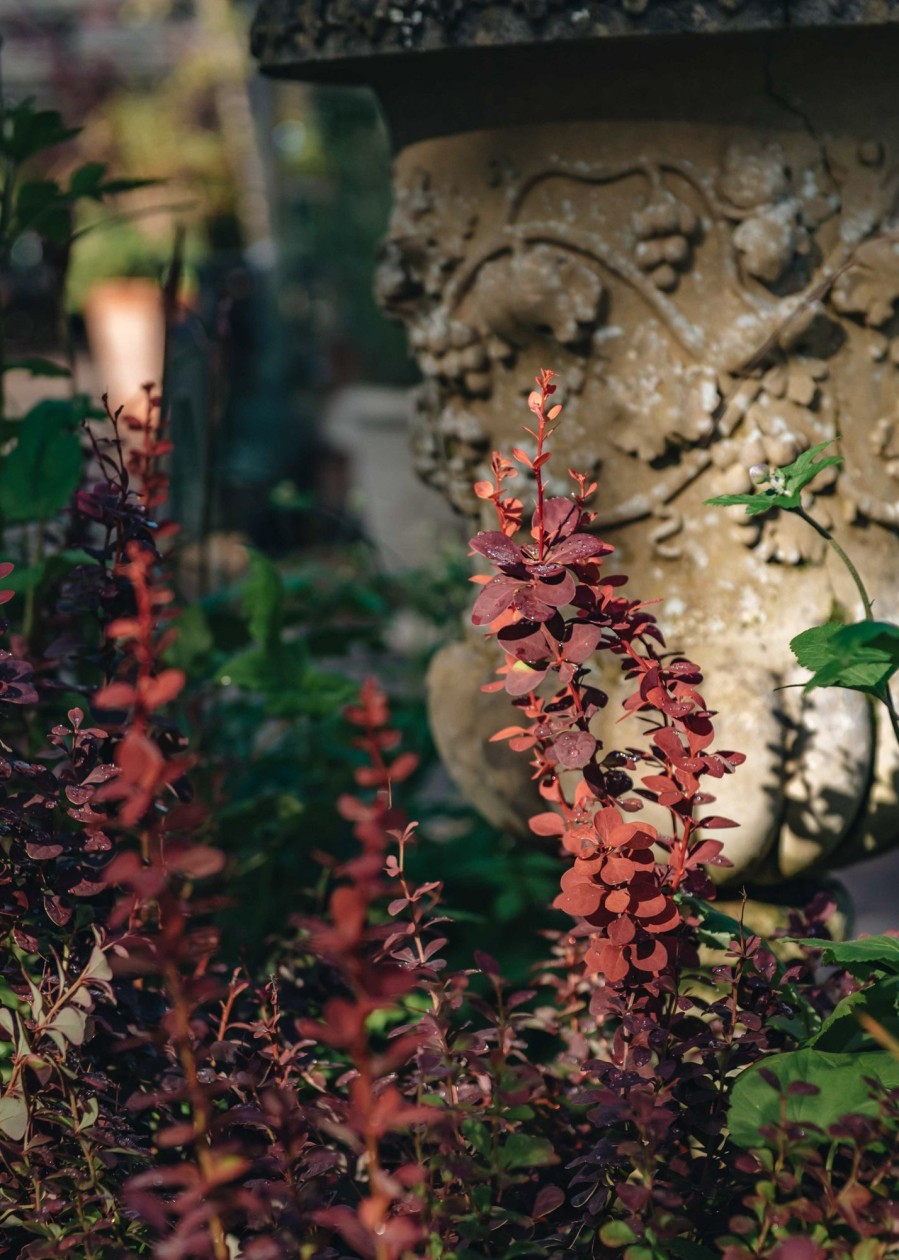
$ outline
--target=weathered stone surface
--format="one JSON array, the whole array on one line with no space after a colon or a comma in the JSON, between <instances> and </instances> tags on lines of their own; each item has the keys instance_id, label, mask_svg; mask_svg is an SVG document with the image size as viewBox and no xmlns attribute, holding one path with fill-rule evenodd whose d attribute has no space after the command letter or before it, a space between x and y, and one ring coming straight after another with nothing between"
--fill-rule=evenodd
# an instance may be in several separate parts
<instances>
[{"instance_id":1,"label":"weathered stone surface","mask_svg":"<svg viewBox=\"0 0 899 1260\"><path fill-rule=\"evenodd\" d=\"M435 742L446 769L472 804L496 828L535 841L527 825L528 817L542 808L536 785L531 780L527 759L511 751L506 743L490 743L491 736L509 719L508 701L480 691L480 683L490 677L495 664L495 653L482 636L469 636L462 641L447 645L436 654L428 673L427 690Z\"/></svg>"},{"instance_id":2,"label":"weathered stone surface","mask_svg":"<svg viewBox=\"0 0 899 1260\"><path fill-rule=\"evenodd\" d=\"M899 21L899 12L893 0L498 0L326 0L262 0L253 29L253 51L268 71L312 76L353 78L366 73L361 67L345 64L377 56L470 47L482 48L643 35L708 34L876 24Z\"/></svg>"},{"instance_id":3,"label":"weathered stone surface","mask_svg":"<svg viewBox=\"0 0 899 1260\"><path fill-rule=\"evenodd\" d=\"M462 29L476 9L522 23L521 45L481 56L473 49L370 61L398 146L395 211L379 268L379 300L405 326L423 374L414 445L417 468L474 525L482 508L470 486L487 472L490 450L520 444L528 383L541 366L559 371L566 412L555 441L553 492L565 492L568 465L594 472L599 483L597 527L613 542L640 598L661 598L658 614L669 644L702 664L722 743L748 753L748 765L722 785L718 809L743 825L727 836L733 879L776 882L899 845L899 754L863 697L840 691L804 704L788 643L797 632L836 615L860 616L855 590L818 537L792 517L747 518L702 506L713 494L749 490L752 463L784 464L814 443L837 437L846 466L816 485L815 513L834 526L871 581L879 617L899 619L899 109L894 70L899 52L899 5L664 4L659 0L636 13L611 4L582 6L594 20L601 10L635 31L676 16L681 30L704 14L721 29L756 23L742 35L561 41L553 22L574 21L573 6L437 6L420 38L475 40ZM484 654L459 646L433 667L453 680L451 715L434 706L435 734L463 788L496 820L528 809L513 771L494 767L481 735L508 722L503 698L478 691L491 672ZM595 731L612 747L625 740L615 673L597 679L613 698ZM356 7L340 40L362 39L361 15L371 18L368 40L397 53L376 6ZM884 29L759 34L759 25L781 26L788 15L792 25L885 22ZM309 51L339 47L336 34L299 25Z\"/></svg>"},{"instance_id":4,"label":"weathered stone surface","mask_svg":"<svg viewBox=\"0 0 899 1260\"><path fill-rule=\"evenodd\" d=\"M721 811L743 820L728 846L740 876L773 880L839 861L866 800L873 756L873 727L866 700L836 692L804 710L799 693L774 689L799 680L788 645L797 631L831 616L835 603L857 616L855 596L815 535L794 518L730 518L702 502L716 493L751 489L747 470L755 462L787 463L809 445L840 434L847 467L819 492L815 510L859 550L878 592L879 615L899 617L899 549L896 544L899 415L896 411L899 272L896 243L877 235L890 225L897 184L884 155L871 165L866 135L818 140L786 119L783 125L748 134L717 124L643 123L571 124L477 133L412 145L398 158L396 208L381 272L381 301L404 320L426 379L415 453L420 472L473 520L479 508L470 483L485 474L490 449L515 441L529 379L545 363L559 369L567 409L556 439L560 491L568 464L590 468L600 480L598 527L611 537L640 595L664 597L658 614L670 642L704 664L724 743L749 752L749 767L722 787ZM897 812L880 804L873 847L895 840ZM605 739L622 739L610 704ZM485 673L470 682L473 699ZM460 680L454 704L465 704Z\"/></svg>"}]
</instances>

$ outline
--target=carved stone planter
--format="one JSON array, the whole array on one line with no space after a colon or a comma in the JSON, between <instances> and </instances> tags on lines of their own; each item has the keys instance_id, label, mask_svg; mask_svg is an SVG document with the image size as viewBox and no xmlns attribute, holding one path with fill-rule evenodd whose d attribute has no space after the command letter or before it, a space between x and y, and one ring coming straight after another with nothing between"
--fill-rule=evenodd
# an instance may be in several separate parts
<instances>
[{"instance_id":1,"label":"carved stone planter","mask_svg":"<svg viewBox=\"0 0 899 1260\"><path fill-rule=\"evenodd\" d=\"M860 616L853 590L802 522L770 516L754 523L702 506L712 494L749 489L747 470L755 462L787 463L810 444L838 436L846 467L816 497L815 513L834 523L875 590L878 616L899 617L899 245L892 237L899 172L899 92L896 88L899 4L788 4L794 30L784 32L782 5L733 2L472 3L320 4L267 0L256 23L255 49L271 73L372 83L382 99L397 142L395 210L377 281L383 307L404 322L424 377L413 450L418 470L462 512L478 514L470 487L494 447L518 440L530 379L541 365L560 371L566 408L553 466L593 469L599 482L599 526L615 545L640 597L660 596L659 617L669 643L702 663L722 743L748 752L749 764L721 788L720 809L743 824L727 838L736 878L770 882L850 861L899 843L899 758L862 695L776 689L803 680L787 646L794 633L839 612ZM434 665L452 677L453 705L435 713L435 732L449 763L481 808L504 822L527 812L521 769L485 762L478 739L508 719L477 691L492 669L484 649L464 643ZM620 741L612 677L608 739Z\"/></svg>"}]
</instances>

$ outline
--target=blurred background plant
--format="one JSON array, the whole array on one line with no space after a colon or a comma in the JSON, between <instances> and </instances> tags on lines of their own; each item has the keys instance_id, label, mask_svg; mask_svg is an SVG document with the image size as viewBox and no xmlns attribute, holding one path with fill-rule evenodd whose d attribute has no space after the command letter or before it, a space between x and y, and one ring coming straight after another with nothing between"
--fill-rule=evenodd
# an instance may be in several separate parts
<instances>
[{"instance_id":1,"label":"blurred background plant","mask_svg":"<svg viewBox=\"0 0 899 1260\"><path fill-rule=\"evenodd\" d=\"M144 380L165 378L172 434L170 513L183 530L174 555L178 585L188 602L170 658L189 676L183 700L207 793L219 799L220 842L241 885L240 905L224 911L226 951L258 961L289 913L317 896L322 852L338 861L352 846L352 829L331 808L357 756L343 738L341 711L362 678L375 669L388 686L404 744L421 758L405 803L423 825L410 866L429 867L428 842L440 845L460 960L476 946L494 952L512 980L527 975L535 937L513 929L550 903L555 859L493 831L459 796L439 764L427 726L422 681L432 652L459 633L468 596L465 550L457 524L412 477L405 448L411 369L399 333L379 314L371 294L373 259L389 208L387 139L369 94L271 82L256 77L245 49L250 6L215 0L116 3L8 0L2 7L4 99L26 117L44 119L14 171L8 153L5 185L44 190L40 218L9 217L2 233L3 334L8 402L0 504L5 530L1 557L18 566L7 584L25 596L24 631L35 659L57 650L48 597L91 541L75 534L65 505L87 469L79 427L105 390L112 405L133 404Z\"/></svg>"},{"instance_id":2,"label":"blurred background plant","mask_svg":"<svg viewBox=\"0 0 899 1260\"><path fill-rule=\"evenodd\" d=\"M73 337L77 386L93 396L108 388L115 404L144 379L160 377L158 279L168 262L176 229L185 229L185 297L170 363L178 461L173 471L173 510L196 537L214 530L244 533L258 544L285 550L312 537L349 529L347 452L336 449L327 432L326 403L340 388L361 380L372 390L406 385L413 377L400 332L379 315L371 293L372 258L389 210L387 138L370 94L270 83L254 72L246 47L252 4L228 0L5 0L0 8L5 46L5 91L12 100L34 96L82 125L78 136L46 159L46 174L63 179L81 163L104 163L123 180L155 180L108 208L82 207L72 228L82 238L70 261L39 231L19 240L6 272L11 294L7 335L18 345L60 350L65 330ZM304 495L303 507L287 515L272 508L269 492L287 479Z\"/></svg>"}]
</instances>

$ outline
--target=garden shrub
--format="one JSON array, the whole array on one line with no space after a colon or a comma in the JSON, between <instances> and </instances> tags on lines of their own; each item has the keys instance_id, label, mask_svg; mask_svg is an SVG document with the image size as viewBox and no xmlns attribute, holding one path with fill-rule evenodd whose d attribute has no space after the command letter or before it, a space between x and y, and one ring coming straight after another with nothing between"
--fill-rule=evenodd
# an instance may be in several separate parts
<instances>
[{"instance_id":1,"label":"garden shrub","mask_svg":"<svg viewBox=\"0 0 899 1260\"><path fill-rule=\"evenodd\" d=\"M272 944L270 969L228 961L219 937L223 903L248 911L217 837L225 795L212 767L199 765L177 716L188 681L177 652L178 617L162 554L174 528L152 524L164 497L167 441L157 395L147 389L144 412L86 425L98 478L76 490L71 511L84 543L35 612L30 642L14 634L0 664L6 747L0 759L4 946L0 1003L0 1214L7 1253L18 1257L310 1257L594 1257L886 1257L897 1253L899 949L891 936L835 944L826 937L827 897L793 915L794 961L712 906L706 863L724 861L710 786L739 767L743 754L717 748L697 666L667 651L650 612L607 567L611 549L588 530L590 485L575 473L571 497L545 499L541 479L556 422L551 372L531 397L536 456L514 455L535 480L536 507L522 543L523 504L505 489L517 466L499 455L477 494L495 504L498 529L476 534L471 549L489 562L472 613L502 649L497 681L519 718L496 735L530 758L546 804L531 827L563 853L553 921L529 986L509 985L492 955L477 950L462 968L446 963L453 929L443 910L438 848L423 849L402 805L418 761L391 721L387 694L371 679L346 710L347 782L333 806L353 832L356 850L326 864L324 881ZM249 692L267 697L267 670L296 668L280 635L278 579L260 559L247 590L254 639L227 668L247 670ZM606 652L632 684L624 748L603 748L590 723L607 702L587 669L596 653ZM646 801L667 810L669 833L642 818Z\"/></svg>"}]
</instances>

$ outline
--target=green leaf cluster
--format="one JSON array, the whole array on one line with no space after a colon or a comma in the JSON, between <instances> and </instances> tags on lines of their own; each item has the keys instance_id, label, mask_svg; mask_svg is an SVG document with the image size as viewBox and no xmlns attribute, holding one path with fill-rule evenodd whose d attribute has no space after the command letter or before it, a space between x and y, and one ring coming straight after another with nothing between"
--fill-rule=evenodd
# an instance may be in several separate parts
<instances>
[{"instance_id":1,"label":"green leaf cluster","mask_svg":"<svg viewBox=\"0 0 899 1260\"><path fill-rule=\"evenodd\" d=\"M826 468L839 466L843 461L840 457L831 455L819 459L818 457L833 441L829 440L811 447L789 465L772 471L772 484L755 494L738 494L717 496L704 501L709 506L744 506L748 516L760 515L774 508L793 510L800 508L802 491Z\"/></svg>"},{"instance_id":2,"label":"green leaf cluster","mask_svg":"<svg viewBox=\"0 0 899 1260\"><path fill-rule=\"evenodd\" d=\"M734 1083L728 1117L731 1138L746 1149L772 1144L762 1129L778 1125L782 1119L811 1127L809 1141L828 1141L826 1128L848 1114L877 1115L879 1103L869 1082L888 1088L899 1088L899 1056L881 1048L883 1044L899 1047L899 937L880 935L839 942L825 942L807 937L792 943L821 952L823 963L840 967L864 983L862 988L844 997L799 1050L771 1056L743 1072ZM789 1092L795 1082L817 1087L818 1093ZM774 1074L780 1088L775 1090L762 1076L763 1069Z\"/></svg>"},{"instance_id":3,"label":"green leaf cluster","mask_svg":"<svg viewBox=\"0 0 899 1260\"><path fill-rule=\"evenodd\" d=\"M792 639L790 645L800 665L813 672L813 676L805 685L805 692L824 686L839 686L882 697L889 680L899 668L899 626L880 621L864 621L849 625L832 622L806 630Z\"/></svg>"},{"instance_id":4,"label":"green leaf cluster","mask_svg":"<svg viewBox=\"0 0 899 1260\"><path fill-rule=\"evenodd\" d=\"M243 587L243 606L249 632L254 645L227 660L218 670L218 681L225 685L231 685L265 696L268 714L280 717L323 717L347 705L356 693L357 685L342 675L319 669L311 661L307 644L302 636L289 639L284 636L285 596L283 583L276 567L268 558L255 551L250 553L250 568Z\"/></svg>"},{"instance_id":5,"label":"green leaf cluster","mask_svg":"<svg viewBox=\"0 0 899 1260\"><path fill-rule=\"evenodd\" d=\"M862 1053L834 1053L813 1048L804 1049L771 1056L740 1074L733 1086L728 1116L728 1125L732 1141L747 1149L774 1145L777 1139L763 1131L770 1127L776 1129L782 1121L811 1126L810 1135L813 1139L815 1129L821 1130L820 1141L828 1141L827 1128L848 1114L872 1116L878 1113L879 1103L867 1081L872 1080L887 1088L899 1088L899 1060L886 1051L869 1051ZM789 1087L794 1084L817 1086L817 1093L789 1093ZM761 1074L763 1070L775 1076L779 1088L772 1087Z\"/></svg>"}]
</instances>

